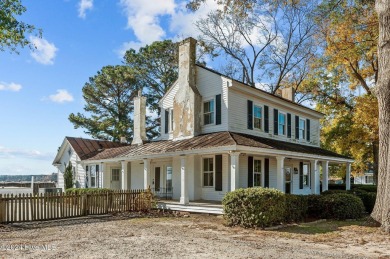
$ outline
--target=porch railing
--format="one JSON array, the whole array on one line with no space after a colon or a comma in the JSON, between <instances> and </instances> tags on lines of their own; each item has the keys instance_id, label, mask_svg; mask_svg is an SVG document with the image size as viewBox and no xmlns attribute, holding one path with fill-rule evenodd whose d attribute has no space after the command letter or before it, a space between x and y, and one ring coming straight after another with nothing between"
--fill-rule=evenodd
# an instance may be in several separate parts
<instances>
[{"instance_id":1,"label":"porch railing","mask_svg":"<svg viewBox=\"0 0 390 259\"><path fill-rule=\"evenodd\" d=\"M173 189L172 187L170 188L155 188L151 189L155 197L162 199L171 200L173 195Z\"/></svg>"}]
</instances>

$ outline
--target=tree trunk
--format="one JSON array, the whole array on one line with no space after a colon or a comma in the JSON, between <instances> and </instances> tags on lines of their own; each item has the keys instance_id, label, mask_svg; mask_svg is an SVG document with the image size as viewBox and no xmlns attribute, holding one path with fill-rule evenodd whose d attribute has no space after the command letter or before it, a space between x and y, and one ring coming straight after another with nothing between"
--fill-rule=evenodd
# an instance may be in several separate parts
<instances>
[{"instance_id":1,"label":"tree trunk","mask_svg":"<svg viewBox=\"0 0 390 259\"><path fill-rule=\"evenodd\" d=\"M372 217L380 223L383 230L390 233L390 151L390 83L390 4L390 0L376 0L376 9L379 19L378 61L378 80L375 91L378 98L379 114L379 160L378 183L378 188L377 197Z\"/></svg>"},{"instance_id":2,"label":"tree trunk","mask_svg":"<svg viewBox=\"0 0 390 259\"><path fill-rule=\"evenodd\" d=\"M373 182L376 186L378 183L378 173L379 155L379 141L377 140L372 143L373 149Z\"/></svg>"}]
</instances>

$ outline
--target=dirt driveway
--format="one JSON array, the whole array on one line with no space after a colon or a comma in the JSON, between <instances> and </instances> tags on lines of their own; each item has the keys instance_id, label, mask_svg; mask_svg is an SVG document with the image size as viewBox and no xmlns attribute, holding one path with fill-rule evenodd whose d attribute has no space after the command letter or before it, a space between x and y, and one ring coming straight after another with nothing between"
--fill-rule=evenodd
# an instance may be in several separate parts
<instances>
[{"instance_id":1,"label":"dirt driveway","mask_svg":"<svg viewBox=\"0 0 390 259\"><path fill-rule=\"evenodd\" d=\"M323 230L320 223L287 228L279 230L249 230L236 227L232 228L223 225L223 219L219 217L195 214L179 217L148 217L127 214L116 216L104 216L35 223L29 223L0 226L0 258L295 258L390 258L390 239L388 235L381 234L377 228L361 226L355 222L334 223L334 229L329 229L329 223Z\"/></svg>"}]
</instances>

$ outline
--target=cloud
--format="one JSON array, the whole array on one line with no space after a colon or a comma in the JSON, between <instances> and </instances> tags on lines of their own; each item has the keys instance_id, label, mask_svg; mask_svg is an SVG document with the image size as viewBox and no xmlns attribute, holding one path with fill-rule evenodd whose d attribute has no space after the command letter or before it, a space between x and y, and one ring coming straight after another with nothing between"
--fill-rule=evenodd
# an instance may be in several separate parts
<instances>
[{"instance_id":1,"label":"cloud","mask_svg":"<svg viewBox=\"0 0 390 259\"><path fill-rule=\"evenodd\" d=\"M17 92L21 90L22 88L23 87L19 84L17 84L13 82L10 83L0 82L0 91L10 91Z\"/></svg>"},{"instance_id":2,"label":"cloud","mask_svg":"<svg viewBox=\"0 0 390 259\"><path fill-rule=\"evenodd\" d=\"M83 19L87 18L86 17L86 11L88 10L92 10L93 6L93 0L80 0L80 1L78 5L78 16Z\"/></svg>"},{"instance_id":3,"label":"cloud","mask_svg":"<svg viewBox=\"0 0 390 259\"><path fill-rule=\"evenodd\" d=\"M170 15L174 14L176 5L174 0L151 0L147 1L143 0L120 0L120 5L123 7L125 15L127 16L127 27L132 29L139 42L143 44L149 44L155 41L161 40L165 35L166 33L160 23L160 18L165 15Z\"/></svg>"},{"instance_id":4,"label":"cloud","mask_svg":"<svg viewBox=\"0 0 390 259\"><path fill-rule=\"evenodd\" d=\"M50 65L54 64L54 59L58 50L53 43L49 43L46 39L33 36L30 36L30 41L35 47L34 51L33 49L30 54L32 58L39 63L46 65Z\"/></svg>"},{"instance_id":5,"label":"cloud","mask_svg":"<svg viewBox=\"0 0 390 259\"><path fill-rule=\"evenodd\" d=\"M121 47L115 51L118 55L119 58L123 58L127 50L132 49L137 50L138 52L139 48L140 48L144 46L144 44L140 42L131 41L123 43Z\"/></svg>"},{"instance_id":6,"label":"cloud","mask_svg":"<svg viewBox=\"0 0 390 259\"><path fill-rule=\"evenodd\" d=\"M67 102L71 102L75 99L73 97L67 90L63 89L58 89L56 94L50 95L49 98L52 102L61 103Z\"/></svg>"},{"instance_id":7,"label":"cloud","mask_svg":"<svg viewBox=\"0 0 390 259\"><path fill-rule=\"evenodd\" d=\"M41 160L51 160L55 157L53 153L44 153L37 150L14 149L8 148L1 146L0 147L0 158L23 158Z\"/></svg>"}]
</instances>

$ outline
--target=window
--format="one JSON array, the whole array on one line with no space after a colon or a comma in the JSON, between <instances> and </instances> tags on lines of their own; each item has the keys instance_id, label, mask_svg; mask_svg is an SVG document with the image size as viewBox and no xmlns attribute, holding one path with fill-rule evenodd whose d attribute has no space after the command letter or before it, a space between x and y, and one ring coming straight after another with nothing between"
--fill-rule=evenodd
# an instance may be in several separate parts
<instances>
[{"instance_id":1,"label":"window","mask_svg":"<svg viewBox=\"0 0 390 259\"><path fill-rule=\"evenodd\" d=\"M254 168L253 177L253 186L256 187L261 187L262 185L262 175L261 162L263 161L256 159L254 159L254 163L253 168Z\"/></svg>"},{"instance_id":2,"label":"window","mask_svg":"<svg viewBox=\"0 0 390 259\"><path fill-rule=\"evenodd\" d=\"M373 184L373 176L370 176L366 175L365 178L365 183L368 184Z\"/></svg>"},{"instance_id":3,"label":"window","mask_svg":"<svg viewBox=\"0 0 390 259\"><path fill-rule=\"evenodd\" d=\"M305 139L305 120L303 119L299 119L299 139Z\"/></svg>"},{"instance_id":4,"label":"window","mask_svg":"<svg viewBox=\"0 0 390 259\"><path fill-rule=\"evenodd\" d=\"M261 129L262 129L262 107L254 105L253 111L254 115L253 117L254 123L253 122L254 128Z\"/></svg>"},{"instance_id":5,"label":"window","mask_svg":"<svg viewBox=\"0 0 390 259\"><path fill-rule=\"evenodd\" d=\"M214 163L213 158L204 158L203 161L203 186L206 187L213 187L214 169Z\"/></svg>"},{"instance_id":6,"label":"window","mask_svg":"<svg viewBox=\"0 0 390 259\"><path fill-rule=\"evenodd\" d=\"M96 188L96 173L95 166L90 166L90 188Z\"/></svg>"},{"instance_id":7,"label":"window","mask_svg":"<svg viewBox=\"0 0 390 259\"><path fill-rule=\"evenodd\" d=\"M278 134L281 135L286 135L286 114L280 113L279 112L278 119Z\"/></svg>"},{"instance_id":8,"label":"window","mask_svg":"<svg viewBox=\"0 0 390 259\"><path fill-rule=\"evenodd\" d=\"M204 102L204 108L203 106L204 112L204 125L213 124L214 122L214 100L209 100L211 101Z\"/></svg>"},{"instance_id":9,"label":"window","mask_svg":"<svg viewBox=\"0 0 390 259\"><path fill-rule=\"evenodd\" d=\"M310 184L310 177L309 168L309 164L305 164L304 162L303 167L303 185L305 186L309 186Z\"/></svg>"},{"instance_id":10,"label":"window","mask_svg":"<svg viewBox=\"0 0 390 259\"><path fill-rule=\"evenodd\" d=\"M110 180L115 181L120 181L120 169L112 169L112 179Z\"/></svg>"}]
</instances>

